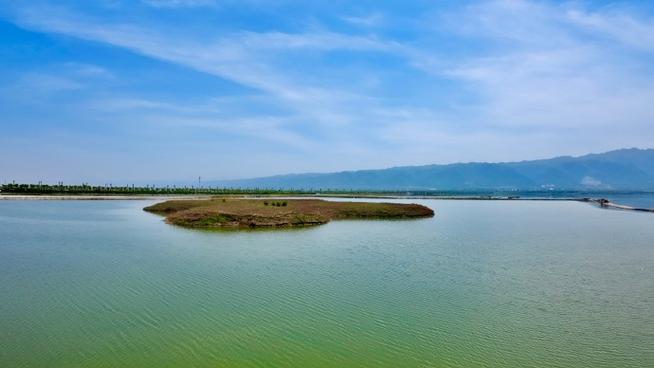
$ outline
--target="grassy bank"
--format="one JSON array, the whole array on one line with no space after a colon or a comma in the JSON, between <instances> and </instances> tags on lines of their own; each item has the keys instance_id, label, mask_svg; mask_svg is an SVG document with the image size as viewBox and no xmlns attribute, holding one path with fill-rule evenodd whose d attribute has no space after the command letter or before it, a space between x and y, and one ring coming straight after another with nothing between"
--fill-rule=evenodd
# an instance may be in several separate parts
<instances>
[{"instance_id":1,"label":"grassy bank","mask_svg":"<svg viewBox=\"0 0 654 368\"><path fill-rule=\"evenodd\" d=\"M335 219L393 219L430 217L434 215L434 211L422 205L414 204L347 202L336 202L313 199L295 199L270 201L262 199L237 199L215 198L208 200L173 200L160 203L144 208L146 211L166 216L166 221L172 224L186 227L201 228L230 228L246 227L250 228L265 227L288 227L307 226L323 224Z\"/></svg>"}]
</instances>

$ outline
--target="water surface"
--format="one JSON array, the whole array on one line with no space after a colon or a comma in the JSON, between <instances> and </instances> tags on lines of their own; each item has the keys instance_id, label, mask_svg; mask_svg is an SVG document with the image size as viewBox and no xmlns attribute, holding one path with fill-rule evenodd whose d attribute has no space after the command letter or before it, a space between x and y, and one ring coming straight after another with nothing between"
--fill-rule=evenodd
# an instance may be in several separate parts
<instances>
[{"instance_id":1,"label":"water surface","mask_svg":"<svg viewBox=\"0 0 654 368\"><path fill-rule=\"evenodd\" d=\"M611 194L605 197L611 201L623 205L640 208L645 208L654 209L654 193L641 193L639 194Z\"/></svg>"},{"instance_id":2,"label":"water surface","mask_svg":"<svg viewBox=\"0 0 654 368\"><path fill-rule=\"evenodd\" d=\"M288 231L212 232L181 229L163 223L157 216L141 211L150 201L0 201L0 367L571 367L654 367L654 218L653 214L604 210L580 202L460 201L419 201L436 210L436 218L410 221L336 221L320 227Z\"/></svg>"}]
</instances>

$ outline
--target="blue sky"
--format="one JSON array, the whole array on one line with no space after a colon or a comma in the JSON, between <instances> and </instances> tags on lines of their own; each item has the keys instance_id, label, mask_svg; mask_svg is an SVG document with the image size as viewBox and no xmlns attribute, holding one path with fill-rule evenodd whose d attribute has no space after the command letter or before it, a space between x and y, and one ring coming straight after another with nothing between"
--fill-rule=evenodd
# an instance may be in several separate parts
<instances>
[{"instance_id":1,"label":"blue sky","mask_svg":"<svg viewBox=\"0 0 654 368\"><path fill-rule=\"evenodd\" d=\"M654 4L642 1L364 1L204 0L0 1L0 180L137 183L191 180L199 175L208 179L226 179L296 172L330 171L464 161L507 161L599 152L622 147L653 147L654 138Z\"/></svg>"}]
</instances>

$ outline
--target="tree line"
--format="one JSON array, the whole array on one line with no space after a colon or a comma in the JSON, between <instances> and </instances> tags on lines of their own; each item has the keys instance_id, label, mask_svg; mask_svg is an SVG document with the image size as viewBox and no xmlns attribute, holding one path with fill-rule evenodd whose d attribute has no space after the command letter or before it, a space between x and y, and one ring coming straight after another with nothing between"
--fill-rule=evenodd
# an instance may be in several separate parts
<instances>
[{"instance_id":1,"label":"tree line","mask_svg":"<svg viewBox=\"0 0 654 368\"><path fill-rule=\"evenodd\" d=\"M148 185L144 186L128 185L117 186L111 185L90 185L87 183L72 185L64 185L63 183L53 184L34 184L10 183L0 185L0 193L7 194L59 195L66 195L83 194L94 195L111 194L134 195L146 194L175 195L192 194L215 195L288 195L311 194L350 194L361 193L363 191L330 189L292 189L282 188L278 189L264 188L239 188L217 187L171 186L160 186ZM382 194L382 192L365 191L366 193L377 194ZM383 192L385 195L389 192Z\"/></svg>"}]
</instances>

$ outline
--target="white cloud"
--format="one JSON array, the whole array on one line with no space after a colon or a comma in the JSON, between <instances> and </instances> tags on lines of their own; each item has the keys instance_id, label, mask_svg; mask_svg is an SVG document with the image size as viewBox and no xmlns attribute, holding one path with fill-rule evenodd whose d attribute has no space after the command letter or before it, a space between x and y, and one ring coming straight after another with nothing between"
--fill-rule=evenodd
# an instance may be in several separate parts
<instances>
[{"instance_id":1,"label":"white cloud","mask_svg":"<svg viewBox=\"0 0 654 368\"><path fill-rule=\"evenodd\" d=\"M69 68L76 74L81 77L98 78L114 78L114 75L106 69L97 65L87 64L83 63L69 62L64 65Z\"/></svg>"},{"instance_id":2,"label":"white cloud","mask_svg":"<svg viewBox=\"0 0 654 368\"><path fill-rule=\"evenodd\" d=\"M83 89L84 88L84 84L70 78L49 74L32 72L34 73L27 73L20 76L15 84L9 88L9 86L5 86L6 93L15 95L18 94L23 94L27 95L32 94L38 94L64 92Z\"/></svg>"},{"instance_id":3,"label":"white cloud","mask_svg":"<svg viewBox=\"0 0 654 368\"><path fill-rule=\"evenodd\" d=\"M210 39L197 39L174 36L164 30L148 29L133 24L107 24L58 8L53 8L46 12L41 8L25 8L18 21L27 27L110 44L126 48L147 56L175 63L261 90L296 112L305 115L308 122L327 124L340 124L351 120L343 113L354 108L353 100L359 102L368 98L330 83L310 84L303 75L295 76L288 65L277 66L274 61L276 55L300 50L307 51L351 50L381 52L392 52L402 46L392 42L383 42L374 38L345 35L326 31L293 34L278 32L237 32Z\"/></svg>"},{"instance_id":4,"label":"white cloud","mask_svg":"<svg viewBox=\"0 0 654 368\"><path fill-rule=\"evenodd\" d=\"M150 6L161 8L167 8L190 7L194 7L213 6L217 5L216 0L142 0L142 2Z\"/></svg>"},{"instance_id":5,"label":"white cloud","mask_svg":"<svg viewBox=\"0 0 654 368\"><path fill-rule=\"evenodd\" d=\"M221 102L214 99L197 102L187 102L183 104L151 99L135 98L101 98L90 100L86 105L90 110L91 114L101 116L103 120L119 121L142 126L149 126L154 129L199 128L203 130L218 131L226 134L250 137L302 150L314 149L318 144L288 129L288 124L293 124L295 118L287 116L281 117L270 116L242 111L231 111L221 108Z\"/></svg>"},{"instance_id":6,"label":"white cloud","mask_svg":"<svg viewBox=\"0 0 654 368\"><path fill-rule=\"evenodd\" d=\"M581 133L596 135L611 127L620 126L626 132L639 130L654 119L654 111L650 102L654 97L654 80L651 66L642 64L637 56L630 55L628 50L619 51L596 37L608 33L630 45L637 45L633 31L638 30L645 40L653 29L651 24L641 22L627 14L620 15L586 11L568 4L560 6L522 1L495 1L468 8L464 12L454 15L468 37L481 38L495 46L484 53L462 56L445 69L431 69L432 73L449 77L466 83L469 91L480 98L474 106L479 110L478 120L488 126L508 126L555 130L565 128ZM463 30L455 25L457 31Z\"/></svg>"},{"instance_id":7,"label":"white cloud","mask_svg":"<svg viewBox=\"0 0 654 368\"><path fill-rule=\"evenodd\" d=\"M385 16L379 12L375 12L364 16L346 16L341 18L342 20L355 26L362 27L378 27L383 25Z\"/></svg>"}]
</instances>

